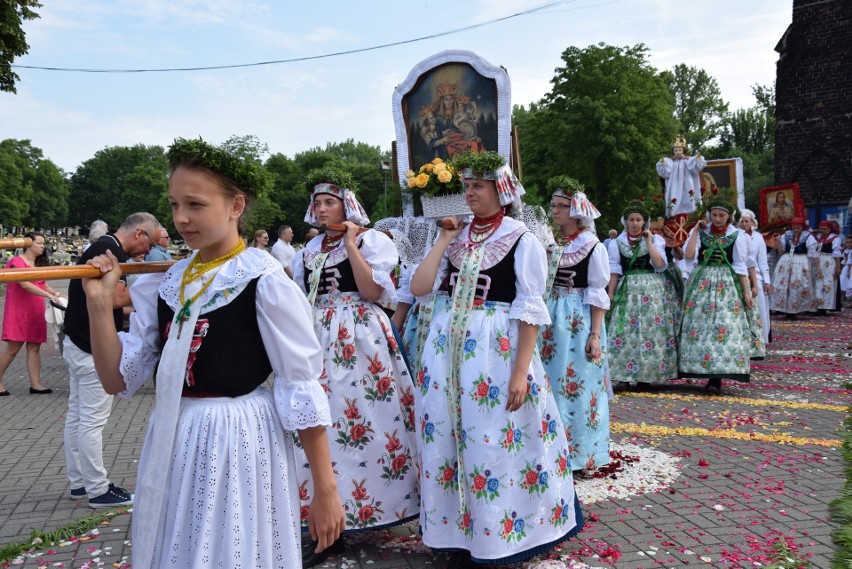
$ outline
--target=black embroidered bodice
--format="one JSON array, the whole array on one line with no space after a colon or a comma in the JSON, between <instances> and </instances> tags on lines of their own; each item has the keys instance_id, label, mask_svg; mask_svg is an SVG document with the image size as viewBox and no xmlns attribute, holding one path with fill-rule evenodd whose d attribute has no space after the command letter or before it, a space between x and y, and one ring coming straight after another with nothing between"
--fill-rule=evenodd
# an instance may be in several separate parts
<instances>
[{"instance_id":1,"label":"black embroidered bodice","mask_svg":"<svg viewBox=\"0 0 852 569\"><path fill-rule=\"evenodd\" d=\"M478 278L475 302L479 303L487 301L512 303L516 296L516 278L514 268L514 257L520 238L512 246L508 253L498 262L490 268L480 270ZM454 293L454 287L460 271L459 267L455 266L452 261L449 261L449 270L439 289L443 292L447 292L451 297Z\"/></svg>"},{"instance_id":2,"label":"black embroidered bodice","mask_svg":"<svg viewBox=\"0 0 852 569\"><path fill-rule=\"evenodd\" d=\"M256 299L257 279L252 279L237 296L227 304L199 316L193 334L185 377L184 392L199 393L235 397L248 394L265 381L272 371L257 322ZM161 349L170 334L176 333L178 325L174 324L174 311L159 297L157 310L161 342ZM186 327L180 333L190 333Z\"/></svg>"},{"instance_id":3,"label":"black embroidered bodice","mask_svg":"<svg viewBox=\"0 0 852 569\"><path fill-rule=\"evenodd\" d=\"M733 264L733 246L736 241L738 234L736 232L720 238L716 238L721 245L721 250L717 247L710 248L714 238L702 232L700 236L701 237L698 258L703 263L706 256L710 255L710 259L706 262L709 266L729 264Z\"/></svg>"},{"instance_id":4,"label":"black embroidered bodice","mask_svg":"<svg viewBox=\"0 0 852 569\"><path fill-rule=\"evenodd\" d=\"M793 249L793 254L798 255L807 255L807 235L801 234L799 243ZM790 239L785 240L785 252L790 254L792 245L792 238L788 238Z\"/></svg>"},{"instance_id":5,"label":"black embroidered bodice","mask_svg":"<svg viewBox=\"0 0 852 569\"><path fill-rule=\"evenodd\" d=\"M584 288L588 287L588 280L589 264L594 247L592 247L584 258L572 266L558 267L555 276L553 286L565 288Z\"/></svg>"},{"instance_id":6,"label":"black embroidered bodice","mask_svg":"<svg viewBox=\"0 0 852 569\"><path fill-rule=\"evenodd\" d=\"M323 267L317 291L317 295L333 293L358 292L358 290L351 264L348 258L335 265ZM310 290L309 278L312 272L306 268L303 278L305 289Z\"/></svg>"},{"instance_id":7,"label":"black embroidered bodice","mask_svg":"<svg viewBox=\"0 0 852 569\"><path fill-rule=\"evenodd\" d=\"M630 268L630 263L632 256L626 256L622 253L620 256L620 263L623 275L630 273L654 273L654 268L648 252L643 255L638 255Z\"/></svg>"}]
</instances>

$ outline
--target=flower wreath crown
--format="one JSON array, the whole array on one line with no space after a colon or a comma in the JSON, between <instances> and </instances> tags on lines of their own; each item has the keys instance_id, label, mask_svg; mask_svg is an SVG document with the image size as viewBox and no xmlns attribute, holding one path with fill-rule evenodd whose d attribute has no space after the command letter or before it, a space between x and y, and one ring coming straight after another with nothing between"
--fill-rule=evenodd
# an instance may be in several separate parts
<instances>
[{"instance_id":1,"label":"flower wreath crown","mask_svg":"<svg viewBox=\"0 0 852 569\"><path fill-rule=\"evenodd\" d=\"M309 194L312 194L316 185L322 183L329 183L341 189L346 189L357 193L358 186L354 179L350 173L336 167L329 166L310 170L306 175L302 183Z\"/></svg>"},{"instance_id":2,"label":"flower wreath crown","mask_svg":"<svg viewBox=\"0 0 852 569\"><path fill-rule=\"evenodd\" d=\"M204 141L200 137L196 139L176 138L165 154L172 172L181 166L208 170L233 182L240 190L253 197L258 197L264 193L268 187L269 179L264 168L259 164L243 159L222 148L213 145Z\"/></svg>"}]
</instances>

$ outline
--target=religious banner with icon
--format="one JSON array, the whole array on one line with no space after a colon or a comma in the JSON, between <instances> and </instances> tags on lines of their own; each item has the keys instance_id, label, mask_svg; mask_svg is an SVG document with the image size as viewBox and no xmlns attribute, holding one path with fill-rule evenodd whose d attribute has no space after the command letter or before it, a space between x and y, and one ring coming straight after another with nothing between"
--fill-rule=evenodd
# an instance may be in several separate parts
<instances>
[{"instance_id":1,"label":"religious banner with icon","mask_svg":"<svg viewBox=\"0 0 852 569\"><path fill-rule=\"evenodd\" d=\"M437 159L448 162L458 155L468 151L478 152L492 150L499 152L510 162L511 114L511 94L509 78L505 69L492 65L472 52L459 50L447 50L419 62L394 92L392 102L396 139L396 151L398 180L406 180L408 172ZM414 208L411 194L406 186L403 190L403 206L405 215L414 215Z\"/></svg>"},{"instance_id":2,"label":"religious banner with icon","mask_svg":"<svg viewBox=\"0 0 852 569\"><path fill-rule=\"evenodd\" d=\"M784 231L791 218L796 217L805 218L804 203L801 197L798 183L762 188L759 194L759 223L762 231Z\"/></svg>"}]
</instances>

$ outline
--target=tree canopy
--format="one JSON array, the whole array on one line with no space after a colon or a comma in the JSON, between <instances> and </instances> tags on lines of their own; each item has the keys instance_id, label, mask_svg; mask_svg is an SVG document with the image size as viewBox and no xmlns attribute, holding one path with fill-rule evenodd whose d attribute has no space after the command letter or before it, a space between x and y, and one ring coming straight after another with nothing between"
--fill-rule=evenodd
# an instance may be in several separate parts
<instances>
[{"instance_id":1,"label":"tree canopy","mask_svg":"<svg viewBox=\"0 0 852 569\"><path fill-rule=\"evenodd\" d=\"M14 59L27 53L29 46L26 41L26 35L23 29L23 21L32 20L40 17L34 10L42 6L37 0L10 0L0 3L0 91L16 93L16 83L21 78L10 69Z\"/></svg>"},{"instance_id":2,"label":"tree canopy","mask_svg":"<svg viewBox=\"0 0 852 569\"><path fill-rule=\"evenodd\" d=\"M38 227L54 227L63 225L67 222L69 188L63 172L52 162L44 158L41 149L34 147L29 140L6 139L0 142L0 212L4 212L1 222L5 224Z\"/></svg>"},{"instance_id":3,"label":"tree canopy","mask_svg":"<svg viewBox=\"0 0 852 569\"><path fill-rule=\"evenodd\" d=\"M672 70L662 71L661 76L666 83L673 98L674 116L678 123L678 128L693 149L700 149L709 141L718 137L723 128L728 110L728 104L723 100L716 80L700 68L679 64Z\"/></svg>"},{"instance_id":4,"label":"tree canopy","mask_svg":"<svg viewBox=\"0 0 852 569\"><path fill-rule=\"evenodd\" d=\"M520 130L526 184L542 188L548 178L558 175L570 175L584 183L590 198L604 214L602 222L613 228L620 215L621 205L631 197L660 190L654 165L666 148L676 128L667 85L647 60L648 49L642 44L630 47L621 47L599 44L582 49L571 46L562 53L563 67L557 68L551 91L538 103L527 109L515 108L514 119Z\"/></svg>"}]
</instances>

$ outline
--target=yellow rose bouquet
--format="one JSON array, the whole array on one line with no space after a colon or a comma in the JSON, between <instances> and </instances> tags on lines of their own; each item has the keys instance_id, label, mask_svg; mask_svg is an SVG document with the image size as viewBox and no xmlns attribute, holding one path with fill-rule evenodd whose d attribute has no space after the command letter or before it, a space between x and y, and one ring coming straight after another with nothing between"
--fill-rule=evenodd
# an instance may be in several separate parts
<instances>
[{"instance_id":1,"label":"yellow rose bouquet","mask_svg":"<svg viewBox=\"0 0 852 569\"><path fill-rule=\"evenodd\" d=\"M434 160L421 166L417 172L411 171L407 172L407 186L411 189L418 189L428 196L442 196L462 193L461 178L454 167L439 158L435 158Z\"/></svg>"}]
</instances>

